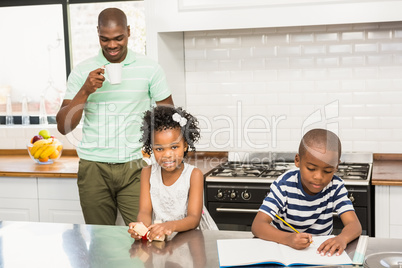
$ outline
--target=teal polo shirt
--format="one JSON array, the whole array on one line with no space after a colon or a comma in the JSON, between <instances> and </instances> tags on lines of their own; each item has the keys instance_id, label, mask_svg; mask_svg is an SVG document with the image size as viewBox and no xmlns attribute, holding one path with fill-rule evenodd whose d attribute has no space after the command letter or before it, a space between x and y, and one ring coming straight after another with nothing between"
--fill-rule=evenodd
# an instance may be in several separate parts
<instances>
[{"instance_id":1,"label":"teal polo shirt","mask_svg":"<svg viewBox=\"0 0 402 268\"><path fill-rule=\"evenodd\" d=\"M144 112L148 110L158 101L162 101L171 95L164 72L159 64L147 57L128 50L128 54L122 63L122 84L112 85L106 79L102 86L89 96L84 108L82 132L82 139L79 143L77 149L78 156L83 159L100 162L124 163L132 160L142 158L140 138L141 134L140 128ZM64 99L72 100L86 80L90 72L109 63L100 49L98 56L86 60L76 66L68 77L67 88Z\"/></svg>"}]
</instances>

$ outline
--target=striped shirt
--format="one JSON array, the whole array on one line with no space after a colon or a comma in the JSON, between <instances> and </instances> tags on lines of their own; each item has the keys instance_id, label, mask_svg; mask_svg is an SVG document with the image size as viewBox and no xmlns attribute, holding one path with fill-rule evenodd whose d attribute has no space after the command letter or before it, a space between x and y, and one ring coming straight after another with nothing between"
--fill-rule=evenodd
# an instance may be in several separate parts
<instances>
[{"instance_id":1,"label":"striped shirt","mask_svg":"<svg viewBox=\"0 0 402 268\"><path fill-rule=\"evenodd\" d=\"M163 100L172 95L167 85L165 74L159 64L147 57L128 50L127 56L122 62L122 83L113 85L106 80L100 88L89 96L84 108L84 116L82 132L82 140L78 143L77 153L80 158L92 161L122 163L142 158L141 150L142 146L140 142L141 134L140 128L144 112L150 109L155 102ZM79 64L69 75L66 93L64 99L73 99L86 80L90 72L109 63L100 50L98 55Z\"/></svg>"},{"instance_id":2,"label":"striped shirt","mask_svg":"<svg viewBox=\"0 0 402 268\"><path fill-rule=\"evenodd\" d=\"M330 183L320 192L313 196L306 193L303 188L300 178L300 173L299 169L295 169L286 172L278 178L275 182L271 184L269 195L264 200L259 210L268 215L273 219L272 223L277 229L292 232L294 231L277 218L276 214L286 221L298 231L318 235L328 235L332 233L333 227L333 212L337 212L339 216L345 212L354 210L353 206L347 195L347 190L344 185L343 180L334 175Z\"/></svg>"}]
</instances>

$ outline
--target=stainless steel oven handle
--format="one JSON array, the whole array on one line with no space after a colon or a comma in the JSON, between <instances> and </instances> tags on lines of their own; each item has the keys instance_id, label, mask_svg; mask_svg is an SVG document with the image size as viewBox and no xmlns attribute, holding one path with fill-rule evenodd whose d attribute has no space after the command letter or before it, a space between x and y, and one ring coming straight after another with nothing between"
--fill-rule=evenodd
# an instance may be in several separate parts
<instances>
[{"instance_id":1,"label":"stainless steel oven handle","mask_svg":"<svg viewBox=\"0 0 402 268\"><path fill-rule=\"evenodd\" d=\"M256 209L246 209L230 208L216 208L216 211L219 212L224 212L239 213L237 212L246 213L253 213L253 214L258 212L260 210Z\"/></svg>"}]
</instances>

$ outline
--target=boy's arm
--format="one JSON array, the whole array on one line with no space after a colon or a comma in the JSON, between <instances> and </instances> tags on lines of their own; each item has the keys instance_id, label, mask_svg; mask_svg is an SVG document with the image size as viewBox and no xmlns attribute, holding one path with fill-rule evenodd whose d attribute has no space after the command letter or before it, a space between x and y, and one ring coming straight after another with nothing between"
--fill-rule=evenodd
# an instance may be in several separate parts
<instances>
[{"instance_id":1,"label":"boy's arm","mask_svg":"<svg viewBox=\"0 0 402 268\"><path fill-rule=\"evenodd\" d=\"M322 255L327 255L332 256L336 251L338 256L343 252L347 245L349 243L361 235L362 229L360 222L357 217L355 211L348 211L343 213L340 217L344 226L344 227L339 235L333 238L327 240L322 244L321 244L317 250Z\"/></svg>"},{"instance_id":2,"label":"boy's arm","mask_svg":"<svg viewBox=\"0 0 402 268\"><path fill-rule=\"evenodd\" d=\"M271 224L272 218L263 212L259 211L256 216L253 222L251 230L253 234L257 237L262 239L271 241L286 245L296 249L302 249L306 248L311 245L312 238L311 234L303 233L292 233L279 230Z\"/></svg>"}]
</instances>

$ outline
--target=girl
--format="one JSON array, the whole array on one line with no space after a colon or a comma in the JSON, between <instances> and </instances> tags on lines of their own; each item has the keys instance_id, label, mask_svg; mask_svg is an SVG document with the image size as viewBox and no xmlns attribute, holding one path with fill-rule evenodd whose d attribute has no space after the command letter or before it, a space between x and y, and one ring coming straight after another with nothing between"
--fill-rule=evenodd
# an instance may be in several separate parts
<instances>
[{"instance_id":1,"label":"girl","mask_svg":"<svg viewBox=\"0 0 402 268\"><path fill-rule=\"evenodd\" d=\"M201 137L197 119L182 109L169 106L157 106L151 111L146 111L141 129L144 133L141 140L144 144L144 154L154 154L156 164L144 167L141 174L141 188L139 210L137 221L130 223L128 232L137 240L142 237L133 230L135 225L141 222L148 227L149 232L148 237L150 241L161 238L174 232L181 232L197 228L200 224L201 215L205 218L203 226L207 223L207 229L218 229L206 210L203 211L203 174L198 168L183 162L189 150L195 150L194 143Z\"/></svg>"}]
</instances>

